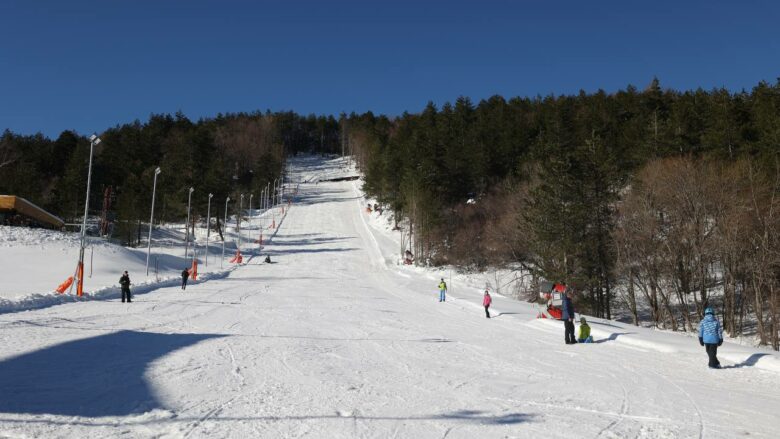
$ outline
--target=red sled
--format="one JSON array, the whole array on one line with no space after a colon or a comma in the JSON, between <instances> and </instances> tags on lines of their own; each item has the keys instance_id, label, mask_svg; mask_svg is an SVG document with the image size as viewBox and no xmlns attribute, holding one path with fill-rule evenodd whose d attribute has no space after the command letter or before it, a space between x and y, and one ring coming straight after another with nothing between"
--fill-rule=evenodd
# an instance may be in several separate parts
<instances>
[{"instance_id":1,"label":"red sled","mask_svg":"<svg viewBox=\"0 0 780 439\"><path fill-rule=\"evenodd\" d=\"M548 306L547 311L547 312L551 317L555 319L560 320L562 319L562 310L558 308L552 306Z\"/></svg>"}]
</instances>

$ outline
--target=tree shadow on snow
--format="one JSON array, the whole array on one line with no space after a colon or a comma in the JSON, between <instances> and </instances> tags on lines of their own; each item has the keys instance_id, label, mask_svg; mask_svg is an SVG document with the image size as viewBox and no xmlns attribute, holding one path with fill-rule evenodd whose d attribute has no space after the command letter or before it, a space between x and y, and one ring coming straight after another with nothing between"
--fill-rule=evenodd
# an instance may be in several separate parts
<instances>
[{"instance_id":1,"label":"tree shadow on snow","mask_svg":"<svg viewBox=\"0 0 780 439\"><path fill-rule=\"evenodd\" d=\"M482 411L470 410L461 410L456 412L439 415L432 418L437 419L471 420L475 420L481 423L496 424L516 424L530 421L533 417L533 415L521 413L513 413L497 416L489 415Z\"/></svg>"},{"instance_id":2,"label":"tree shadow on snow","mask_svg":"<svg viewBox=\"0 0 780 439\"><path fill-rule=\"evenodd\" d=\"M745 360L743 362L727 366L724 366L720 369L729 369L755 366L759 359L770 354L766 353L756 353L753 354Z\"/></svg>"},{"instance_id":3,"label":"tree shadow on snow","mask_svg":"<svg viewBox=\"0 0 780 439\"><path fill-rule=\"evenodd\" d=\"M348 240L355 239L355 237L338 237L320 238L316 238L296 240L285 239L285 236L280 236L275 239L268 245L279 246L297 246L320 245L338 242L343 242Z\"/></svg>"},{"instance_id":4,"label":"tree shadow on snow","mask_svg":"<svg viewBox=\"0 0 780 439\"><path fill-rule=\"evenodd\" d=\"M227 280L232 281L241 281L239 282L250 281L254 282L263 281L285 281L292 282L290 281L313 280L329 280L340 279L336 277L326 277L304 276L297 276L293 279L288 277L278 276L246 276L244 277L238 277ZM201 291L207 291L209 290L203 289L198 290ZM270 264L277 264L277 262L273 262ZM261 265L267 265L269 264L263 263ZM219 290L213 290L216 291L221 291Z\"/></svg>"},{"instance_id":5,"label":"tree shadow on snow","mask_svg":"<svg viewBox=\"0 0 780 439\"><path fill-rule=\"evenodd\" d=\"M297 195L295 198L294 204L299 205L306 205L333 202L353 201L362 197L352 196L348 190L329 190L322 188L324 189L311 189Z\"/></svg>"},{"instance_id":6,"label":"tree shadow on snow","mask_svg":"<svg viewBox=\"0 0 780 439\"><path fill-rule=\"evenodd\" d=\"M174 351L209 339L224 336L208 334L164 334L128 331L114 333L63 343L3 360L0 365L0 412L94 417L115 416L143 413L162 406L155 398L155 393L143 377L150 363Z\"/></svg>"},{"instance_id":7,"label":"tree shadow on snow","mask_svg":"<svg viewBox=\"0 0 780 439\"><path fill-rule=\"evenodd\" d=\"M271 256L277 256L293 254L312 254L319 253L342 252L349 252L359 250L361 250L358 248L301 248L299 249L277 250L273 250L267 249L263 251L263 254L267 254Z\"/></svg>"},{"instance_id":8,"label":"tree shadow on snow","mask_svg":"<svg viewBox=\"0 0 780 439\"><path fill-rule=\"evenodd\" d=\"M472 410L462 410L449 413L400 416L368 416L357 412L337 412L333 414L312 414L280 416L250 416L246 417L220 416L209 418L209 423L225 422L229 423L254 421L267 422L294 422L318 420L343 420L353 422L357 420L366 422L375 421L392 421L401 422L424 421L443 421L466 422L484 425L511 425L530 422L534 420L537 415L524 413L511 413L500 415L493 415L482 411ZM202 422L202 417L177 416L169 419L158 419L128 420L123 422L123 426L136 425L171 424L181 423L188 424ZM23 422L32 423L37 422L54 425L84 425L92 427L97 426L114 426L116 423L82 422L71 420L64 421L50 420L26 420ZM4 420L0 417L0 422Z\"/></svg>"},{"instance_id":9,"label":"tree shadow on snow","mask_svg":"<svg viewBox=\"0 0 780 439\"><path fill-rule=\"evenodd\" d=\"M613 333L607 338L594 341L594 343L602 343L616 340L619 336L633 334L632 332L625 332L621 333Z\"/></svg>"},{"instance_id":10,"label":"tree shadow on snow","mask_svg":"<svg viewBox=\"0 0 780 439\"><path fill-rule=\"evenodd\" d=\"M335 197L337 196L327 197L318 196L316 197L304 197L300 200L295 202L295 204L300 205L308 205L330 203L352 202L358 199L360 199L363 197L350 197L346 196L342 197Z\"/></svg>"}]
</instances>

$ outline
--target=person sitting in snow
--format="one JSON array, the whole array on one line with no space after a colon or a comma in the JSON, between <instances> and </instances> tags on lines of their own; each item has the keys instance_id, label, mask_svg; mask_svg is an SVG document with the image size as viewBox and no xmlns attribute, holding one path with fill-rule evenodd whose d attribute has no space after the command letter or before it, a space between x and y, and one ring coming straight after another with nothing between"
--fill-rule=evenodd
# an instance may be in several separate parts
<instances>
[{"instance_id":1,"label":"person sitting in snow","mask_svg":"<svg viewBox=\"0 0 780 439\"><path fill-rule=\"evenodd\" d=\"M581 322L579 330L578 343L592 343L593 341L592 337L590 334L590 328L587 322L585 317L581 317L580 322Z\"/></svg>"},{"instance_id":2,"label":"person sitting in snow","mask_svg":"<svg viewBox=\"0 0 780 439\"><path fill-rule=\"evenodd\" d=\"M701 346L705 346L709 359L708 367L717 369L721 367L717 355L717 348L723 344L723 331L719 321L715 318L713 309L707 306L704 317L700 323L699 330L699 341Z\"/></svg>"},{"instance_id":3,"label":"person sitting in snow","mask_svg":"<svg viewBox=\"0 0 780 439\"><path fill-rule=\"evenodd\" d=\"M271 262L271 260L270 255L266 255L266 257L264 261L266 263L270 264Z\"/></svg>"}]
</instances>

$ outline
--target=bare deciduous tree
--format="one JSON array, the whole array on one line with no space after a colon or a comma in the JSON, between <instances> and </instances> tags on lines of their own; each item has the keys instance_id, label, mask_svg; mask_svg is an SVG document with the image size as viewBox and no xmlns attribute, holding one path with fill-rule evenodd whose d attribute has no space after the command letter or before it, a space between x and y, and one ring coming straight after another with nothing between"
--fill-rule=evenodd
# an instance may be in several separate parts
<instances>
[{"instance_id":1,"label":"bare deciduous tree","mask_svg":"<svg viewBox=\"0 0 780 439\"><path fill-rule=\"evenodd\" d=\"M765 170L759 171L749 160L726 164L686 158L675 158L652 162L639 172L620 204L615 237L618 253L618 268L627 287L623 293L635 321L638 317L634 287L640 290L649 307L654 325L662 323L675 331L681 323L687 331L693 329L705 306L715 306L722 311L725 329L733 336L742 335L746 316L752 314L759 343L771 345L778 350L780 271L780 167L775 165L774 176ZM723 292L716 296L711 295L717 291Z\"/></svg>"}]
</instances>

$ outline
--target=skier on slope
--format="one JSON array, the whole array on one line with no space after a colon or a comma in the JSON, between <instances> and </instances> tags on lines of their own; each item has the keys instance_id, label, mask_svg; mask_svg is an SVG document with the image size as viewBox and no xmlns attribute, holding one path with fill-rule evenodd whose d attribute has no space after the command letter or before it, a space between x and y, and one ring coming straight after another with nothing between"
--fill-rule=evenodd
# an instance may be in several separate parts
<instances>
[{"instance_id":1,"label":"skier on slope","mask_svg":"<svg viewBox=\"0 0 780 439\"><path fill-rule=\"evenodd\" d=\"M438 286L440 294L439 297L439 302L443 302L446 301L446 296L447 286L444 280L444 278L441 278L441 281Z\"/></svg>"},{"instance_id":2,"label":"skier on slope","mask_svg":"<svg viewBox=\"0 0 780 439\"><path fill-rule=\"evenodd\" d=\"M574 332L574 324L575 312L572 301L572 295L571 291L567 291L563 298L562 305L562 319L564 320L565 330L565 340L566 344L575 344L577 343Z\"/></svg>"},{"instance_id":3,"label":"skier on slope","mask_svg":"<svg viewBox=\"0 0 780 439\"><path fill-rule=\"evenodd\" d=\"M121 299L123 303L126 301L129 303L131 302L131 297L130 286L131 282L127 271L124 271L123 275L121 276L119 281L121 288Z\"/></svg>"},{"instance_id":4,"label":"skier on slope","mask_svg":"<svg viewBox=\"0 0 780 439\"><path fill-rule=\"evenodd\" d=\"M699 341L701 346L704 346L709 358L708 367L717 369L721 367L717 357L717 348L723 344L723 331L719 321L715 318L713 309L707 306L704 317L700 323L699 330Z\"/></svg>"},{"instance_id":5,"label":"skier on slope","mask_svg":"<svg viewBox=\"0 0 780 439\"><path fill-rule=\"evenodd\" d=\"M483 305L485 309L486 317L486 318L490 318L489 308L492 303L492 298L489 293L488 289L486 289L484 293L483 300Z\"/></svg>"},{"instance_id":6,"label":"skier on slope","mask_svg":"<svg viewBox=\"0 0 780 439\"><path fill-rule=\"evenodd\" d=\"M186 290L187 283L188 277L189 279L190 274L189 270L185 268L182 272L181 274L182 280L182 284L181 288L182 290Z\"/></svg>"}]
</instances>

